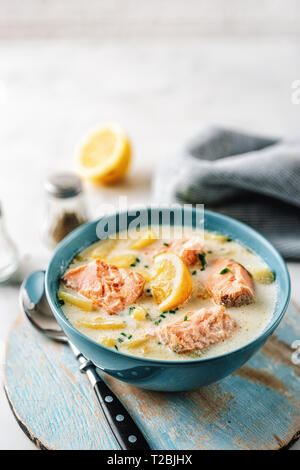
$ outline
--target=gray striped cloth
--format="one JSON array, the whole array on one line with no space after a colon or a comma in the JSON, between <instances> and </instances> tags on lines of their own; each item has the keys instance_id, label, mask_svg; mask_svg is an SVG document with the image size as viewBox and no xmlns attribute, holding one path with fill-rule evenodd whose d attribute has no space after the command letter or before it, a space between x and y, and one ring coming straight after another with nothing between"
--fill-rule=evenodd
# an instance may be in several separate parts
<instances>
[{"instance_id":1,"label":"gray striped cloth","mask_svg":"<svg viewBox=\"0 0 300 470\"><path fill-rule=\"evenodd\" d=\"M214 127L209 127L201 131L179 154L160 163L153 180L153 198L156 202L167 203L173 202L190 203L204 203L205 207L234 217L250 225L265 235L279 250L286 259L300 259L300 140L288 141L261 137Z\"/></svg>"}]
</instances>

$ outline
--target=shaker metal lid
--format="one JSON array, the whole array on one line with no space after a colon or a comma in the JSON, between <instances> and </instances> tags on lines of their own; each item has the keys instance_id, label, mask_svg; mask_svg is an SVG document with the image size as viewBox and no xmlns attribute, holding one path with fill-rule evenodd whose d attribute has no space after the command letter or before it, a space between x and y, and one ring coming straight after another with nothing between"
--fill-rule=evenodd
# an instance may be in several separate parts
<instances>
[{"instance_id":1,"label":"shaker metal lid","mask_svg":"<svg viewBox=\"0 0 300 470\"><path fill-rule=\"evenodd\" d=\"M46 180L45 185L45 190L50 194L55 197L62 198L68 198L76 196L82 192L82 184L80 178L74 174L70 172L69 173L57 173L52 175Z\"/></svg>"}]
</instances>

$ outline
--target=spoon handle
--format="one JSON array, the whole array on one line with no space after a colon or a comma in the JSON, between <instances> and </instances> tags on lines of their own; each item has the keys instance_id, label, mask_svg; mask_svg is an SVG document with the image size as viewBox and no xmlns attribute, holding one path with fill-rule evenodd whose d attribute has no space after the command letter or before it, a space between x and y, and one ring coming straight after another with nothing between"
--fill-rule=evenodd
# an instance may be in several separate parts
<instances>
[{"instance_id":1,"label":"spoon handle","mask_svg":"<svg viewBox=\"0 0 300 470\"><path fill-rule=\"evenodd\" d=\"M78 352L77 358L81 364L80 368L81 372L85 373L94 389L96 395L100 406L104 414L108 424L119 445L122 450L151 450L144 436L122 403L112 391L100 377L97 373L95 367L91 361L86 360L84 356ZM74 346L70 344L70 345L74 353Z\"/></svg>"}]
</instances>

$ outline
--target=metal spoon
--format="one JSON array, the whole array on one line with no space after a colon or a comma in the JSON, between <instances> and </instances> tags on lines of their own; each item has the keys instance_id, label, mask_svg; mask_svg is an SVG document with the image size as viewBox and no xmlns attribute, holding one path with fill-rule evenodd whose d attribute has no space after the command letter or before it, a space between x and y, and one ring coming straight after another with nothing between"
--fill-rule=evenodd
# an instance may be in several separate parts
<instances>
[{"instance_id":1,"label":"metal spoon","mask_svg":"<svg viewBox=\"0 0 300 470\"><path fill-rule=\"evenodd\" d=\"M126 409L97 373L95 367L91 361L87 360L77 348L70 342L65 334L60 328L49 306L45 293L44 287L45 271L36 271L27 277L21 285L20 294L20 300L21 306L28 319L37 330L52 340L64 343L69 345L80 364L80 371L86 374L96 394L100 407L104 414L108 424L119 445L122 450L145 450L150 448L143 435L131 417Z\"/></svg>"}]
</instances>

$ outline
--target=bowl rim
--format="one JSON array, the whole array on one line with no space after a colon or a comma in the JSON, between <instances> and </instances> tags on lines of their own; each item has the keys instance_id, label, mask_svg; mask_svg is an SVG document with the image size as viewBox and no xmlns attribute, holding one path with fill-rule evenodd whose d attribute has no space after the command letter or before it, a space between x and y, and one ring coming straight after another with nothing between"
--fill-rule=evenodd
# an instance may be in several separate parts
<instances>
[{"instance_id":1,"label":"bowl rim","mask_svg":"<svg viewBox=\"0 0 300 470\"><path fill-rule=\"evenodd\" d=\"M231 351L207 358L180 360L170 360L150 358L137 356L104 346L82 333L69 322L62 311L59 310L51 296L49 289L49 274L56 257L59 253L63 249L89 227L99 222L104 217L111 217L117 215L126 215L128 211L117 212L86 223L82 225L73 231L60 242L52 256L46 271L45 284L45 288L47 299L51 308L52 312L56 314L64 325L83 340L98 348L103 349L112 354L140 362L151 363L156 365L173 366L184 365L189 366L204 363L216 361L223 358L228 358L252 348L256 343L265 342L277 327L281 321L286 311L290 301L291 291L291 283L289 273L286 264L278 250L260 233L248 225L232 217L228 216L209 210L205 209L204 213L217 219L225 221L238 228L245 230L260 243L263 243L274 257L276 258L287 284L287 290L282 308L280 313L277 312L278 306L276 304L272 319L265 329L257 336L247 343ZM165 206L161 207L144 206L146 207L136 208L137 211L154 209L165 210L169 208ZM197 208L193 207L189 210L197 211ZM242 244L237 237L238 242ZM223 234L221 230L219 233Z\"/></svg>"}]
</instances>

